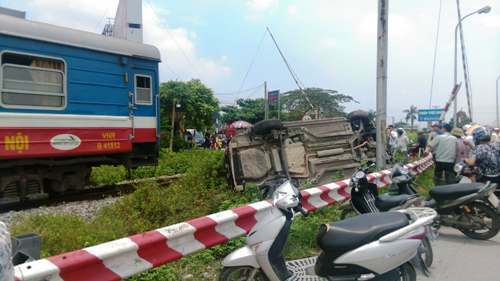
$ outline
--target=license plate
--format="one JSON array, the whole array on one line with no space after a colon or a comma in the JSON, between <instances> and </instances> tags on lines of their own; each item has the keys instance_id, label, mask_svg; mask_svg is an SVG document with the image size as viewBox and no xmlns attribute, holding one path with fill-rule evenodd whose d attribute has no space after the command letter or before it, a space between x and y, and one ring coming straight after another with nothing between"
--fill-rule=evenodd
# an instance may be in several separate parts
<instances>
[{"instance_id":1,"label":"license plate","mask_svg":"<svg viewBox=\"0 0 500 281\"><path fill-rule=\"evenodd\" d=\"M492 193L488 198L488 200L496 209L500 205L500 201L496 196L496 195Z\"/></svg>"}]
</instances>

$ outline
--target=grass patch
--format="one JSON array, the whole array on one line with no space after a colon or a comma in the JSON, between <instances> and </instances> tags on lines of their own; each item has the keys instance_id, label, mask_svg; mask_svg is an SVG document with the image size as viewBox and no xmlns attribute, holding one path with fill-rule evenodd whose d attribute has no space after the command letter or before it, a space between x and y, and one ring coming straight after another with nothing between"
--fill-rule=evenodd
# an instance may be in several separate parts
<instances>
[{"instance_id":1,"label":"grass patch","mask_svg":"<svg viewBox=\"0 0 500 281\"><path fill-rule=\"evenodd\" d=\"M125 196L112 205L103 208L92 221L85 221L75 215L31 215L20 218L11 225L11 234L16 235L28 233L36 233L42 236L42 256L46 257L124 237L235 207L258 200L259 196L258 186L249 185L244 192L236 192L227 186L223 161L223 153L218 151L197 150L176 153L163 152L157 169L150 167L138 169L131 175L135 178L183 173L186 175L174 182L167 188L162 188L155 183L141 184L134 193ZM190 256L169 264L129 278L130 281L169 281L186 279L193 280L215 280L221 266L221 259L234 250L244 245L245 239L242 237ZM339 220L341 209L336 205L310 214L308 218L298 217L294 220L285 250L285 254L288 259L295 259L317 254L316 234L320 224ZM94 169L91 179L97 184L108 184L126 179L126 172L124 168L107 166ZM425 190L432 186L432 170L430 169L417 178L418 186Z\"/></svg>"},{"instance_id":2,"label":"grass patch","mask_svg":"<svg viewBox=\"0 0 500 281\"><path fill-rule=\"evenodd\" d=\"M131 179L138 179L159 176L168 176L186 173L191 168L198 157L204 159L206 155L214 154L221 155L221 152L217 151L211 151L198 149L194 149L177 153L166 150L161 151L157 166L148 166L140 167L131 171ZM105 165L93 168L90 180L91 184L96 185L108 185L127 180L127 171L124 166L116 166Z\"/></svg>"},{"instance_id":3,"label":"grass patch","mask_svg":"<svg viewBox=\"0 0 500 281\"><path fill-rule=\"evenodd\" d=\"M433 188L435 186L434 183L433 177L434 173L434 166L432 166L419 175L417 177L415 182L417 187L417 191L424 196L428 196L428 194L429 190Z\"/></svg>"}]
</instances>

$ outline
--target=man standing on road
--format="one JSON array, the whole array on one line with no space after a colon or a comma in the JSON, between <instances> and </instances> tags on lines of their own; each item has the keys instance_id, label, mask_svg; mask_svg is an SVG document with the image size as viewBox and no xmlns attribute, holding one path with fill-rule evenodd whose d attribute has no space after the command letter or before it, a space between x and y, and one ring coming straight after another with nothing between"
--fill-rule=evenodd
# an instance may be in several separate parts
<instances>
[{"instance_id":1,"label":"man standing on road","mask_svg":"<svg viewBox=\"0 0 500 281\"><path fill-rule=\"evenodd\" d=\"M442 134L442 128L440 124L436 123L434 123L431 127L431 128L428 139L428 144L430 144L433 140L437 136Z\"/></svg>"},{"instance_id":2,"label":"man standing on road","mask_svg":"<svg viewBox=\"0 0 500 281\"><path fill-rule=\"evenodd\" d=\"M454 172L454 166L457 156L457 138L451 135L450 133L452 129L451 125L447 124L443 124L443 133L435 137L429 145L429 149L433 154L435 158L435 166L434 181L436 186L443 184L442 178L444 172L445 180L445 184L452 184L456 182L456 176Z\"/></svg>"}]
</instances>

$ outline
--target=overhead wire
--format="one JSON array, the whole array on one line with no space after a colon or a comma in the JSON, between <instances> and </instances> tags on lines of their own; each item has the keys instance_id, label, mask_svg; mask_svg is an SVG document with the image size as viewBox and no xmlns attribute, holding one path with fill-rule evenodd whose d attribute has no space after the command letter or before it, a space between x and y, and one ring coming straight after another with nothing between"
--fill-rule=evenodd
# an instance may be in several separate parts
<instances>
[{"instance_id":1,"label":"overhead wire","mask_svg":"<svg viewBox=\"0 0 500 281\"><path fill-rule=\"evenodd\" d=\"M198 76L197 78L201 80L203 80L201 75L197 68L196 69L195 65L191 60L180 46L180 45L173 35L171 33L169 29L168 28L164 28L164 29L172 40L187 62L190 66L193 73L194 74ZM146 4L150 7L153 12L154 14L155 12L155 10L149 0L146 0Z\"/></svg>"},{"instance_id":2,"label":"overhead wire","mask_svg":"<svg viewBox=\"0 0 500 281\"><path fill-rule=\"evenodd\" d=\"M291 66L285 56L269 28L270 27L266 27L266 29L274 43L279 53L291 75L294 81L303 95L305 99L313 111L315 108L311 102L307 94L304 90L301 82Z\"/></svg>"},{"instance_id":3,"label":"overhead wire","mask_svg":"<svg viewBox=\"0 0 500 281\"><path fill-rule=\"evenodd\" d=\"M437 58L437 54L439 39L440 27L441 23L442 5L442 0L440 0L439 3L439 9L438 14L437 27L435 41L434 54L432 72L431 82L430 89L429 108L433 107L432 106L433 91L434 87L434 82L436 66Z\"/></svg>"},{"instance_id":4,"label":"overhead wire","mask_svg":"<svg viewBox=\"0 0 500 281\"><path fill-rule=\"evenodd\" d=\"M260 52L261 47L267 33L265 30L259 42L255 53L248 67L241 84L240 85L240 89L239 87L238 92L240 92L244 86L244 85L246 82L246 80L254 64L257 57L257 56Z\"/></svg>"},{"instance_id":5,"label":"overhead wire","mask_svg":"<svg viewBox=\"0 0 500 281\"><path fill-rule=\"evenodd\" d=\"M105 22L108 17L107 16L108 10L109 12L109 7L107 7L102 17L100 18L95 27L94 30L97 30L98 33L101 33L102 30L99 30L99 27L103 24L101 23Z\"/></svg>"},{"instance_id":6,"label":"overhead wire","mask_svg":"<svg viewBox=\"0 0 500 281\"><path fill-rule=\"evenodd\" d=\"M256 91L255 90L263 87L264 83L262 83L253 87L242 90L236 91L235 92L215 93L217 95L223 95L221 96L228 95L237 96L239 94L248 92L252 91Z\"/></svg>"}]
</instances>

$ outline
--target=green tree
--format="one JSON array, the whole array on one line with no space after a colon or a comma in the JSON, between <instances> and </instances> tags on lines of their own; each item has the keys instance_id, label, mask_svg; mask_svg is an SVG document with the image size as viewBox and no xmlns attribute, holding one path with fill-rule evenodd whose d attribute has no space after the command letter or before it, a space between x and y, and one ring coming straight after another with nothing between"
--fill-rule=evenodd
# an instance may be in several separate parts
<instances>
[{"instance_id":1,"label":"green tree","mask_svg":"<svg viewBox=\"0 0 500 281\"><path fill-rule=\"evenodd\" d=\"M341 116L345 116L345 108L342 104L349 102L356 102L351 96L340 94L334 90L318 88L306 88L304 90L310 102L310 104L299 89L286 92L281 96L281 106L283 119L290 120L301 120L306 115L314 117L318 111L322 118ZM311 103L314 108L311 108Z\"/></svg>"},{"instance_id":2,"label":"green tree","mask_svg":"<svg viewBox=\"0 0 500 281\"><path fill-rule=\"evenodd\" d=\"M236 106L232 105L222 107L221 110L224 113L221 118L222 122L232 122L238 120L243 120L251 123L255 123L264 119L264 113L265 101L262 97L257 99L238 99L236 102Z\"/></svg>"},{"instance_id":3,"label":"green tree","mask_svg":"<svg viewBox=\"0 0 500 281\"><path fill-rule=\"evenodd\" d=\"M411 104L410 108L403 111L406 115L405 119L407 123L410 122L410 127L412 131L414 128L414 122L417 118L417 116L418 110L416 106L412 105Z\"/></svg>"},{"instance_id":4,"label":"green tree","mask_svg":"<svg viewBox=\"0 0 500 281\"><path fill-rule=\"evenodd\" d=\"M399 121L394 124L395 129L396 128L407 128L408 126L408 124L402 120Z\"/></svg>"},{"instance_id":5,"label":"green tree","mask_svg":"<svg viewBox=\"0 0 500 281\"><path fill-rule=\"evenodd\" d=\"M464 125L469 124L472 122L470 118L465 111L461 110L457 112L457 122L456 127L462 128ZM454 124L454 118L452 117L449 122L450 124Z\"/></svg>"},{"instance_id":6,"label":"green tree","mask_svg":"<svg viewBox=\"0 0 500 281\"><path fill-rule=\"evenodd\" d=\"M172 117L172 111L174 100L177 105L175 111L176 111L174 123L176 135L177 138L183 139L179 132L184 130L182 129L193 128L199 130L205 130L212 127L214 122L214 113L218 111L219 106L218 101L213 94L212 90L205 85L199 80L191 80L189 81L171 81L160 84L160 104L161 116L162 138L167 141L170 137Z\"/></svg>"}]
</instances>

